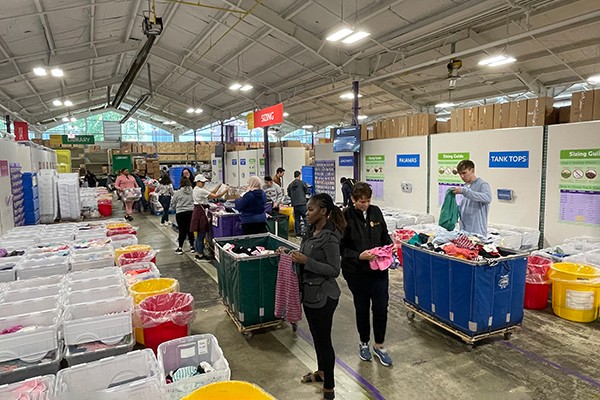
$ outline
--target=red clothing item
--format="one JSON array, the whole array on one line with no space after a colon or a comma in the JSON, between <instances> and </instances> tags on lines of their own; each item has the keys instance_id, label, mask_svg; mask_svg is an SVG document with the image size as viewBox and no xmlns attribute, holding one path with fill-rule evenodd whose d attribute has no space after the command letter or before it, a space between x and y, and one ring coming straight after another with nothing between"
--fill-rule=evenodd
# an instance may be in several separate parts
<instances>
[{"instance_id":1,"label":"red clothing item","mask_svg":"<svg viewBox=\"0 0 600 400\"><path fill-rule=\"evenodd\" d=\"M447 244L443 246L443 251L448 255L469 260L478 260L478 250L471 250L459 247L453 244Z\"/></svg>"},{"instance_id":2,"label":"red clothing item","mask_svg":"<svg viewBox=\"0 0 600 400\"><path fill-rule=\"evenodd\" d=\"M277 317L284 318L291 323L296 323L300 321L302 317L302 311L300 298L298 277L292 269L292 259L290 254L281 254L278 266L275 297L274 314Z\"/></svg>"},{"instance_id":3,"label":"red clothing item","mask_svg":"<svg viewBox=\"0 0 600 400\"><path fill-rule=\"evenodd\" d=\"M138 186L136 181L134 177L130 175L126 176L122 174L118 176L115 182L115 188L116 188L121 191L125 189L137 188Z\"/></svg>"}]
</instances>

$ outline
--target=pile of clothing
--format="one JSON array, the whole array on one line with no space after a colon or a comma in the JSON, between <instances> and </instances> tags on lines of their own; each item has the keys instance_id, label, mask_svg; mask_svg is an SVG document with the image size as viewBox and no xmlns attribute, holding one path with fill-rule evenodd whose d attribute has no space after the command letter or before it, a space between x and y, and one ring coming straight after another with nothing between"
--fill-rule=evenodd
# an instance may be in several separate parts
<instances>
[{"instance_id":1,"label":"pile of clothing","mask_svg":"<svg viewBox=\"0 0 600 400\"><path fill-rule=\"evenodd\" d=\"M0 258L6 257L10 257L21 256L25 254L25 251L14 250L9 252L7 249L0 248Z\"/></svg>"},{"instance_id":2,"label":"pile of clothing","mask_svg":"<svg viewBox=\"0 0 600 400\"><path fill-rule=\"evenodd\" d=\"M461 231L450 231L446 232L439 232L437 235L415 234L407 243L430 249L429 250L466 260L473 261L483 261L506 256L511 254L500 249L480 236Z\"/></svg>"},{"instance_id":3,"label":"pile of clothing","mask_svg":"<svg viewBox=\"0 0 600 400\"><path fill-rule=\"evenodd\" d=\"M273 250L267 250L265 247L259 246L248 247L237 245L231 243L227 243L223 246L223 250L224 250L242 257L271 255L275 253Z\"/></svg>"},{"instance_id":4,"label":"pile of clothing","mask_svg":"<svg viewBox=\"0 0 600 400\"><path fill-rule=\"evenodd\" d=\"M215 369L207 362L203 361L197 366L188 366L179 368L172 371L166 376L166 381L168 384L179 381L202 374L215 372Z\"/></svg>"}]
</instances>

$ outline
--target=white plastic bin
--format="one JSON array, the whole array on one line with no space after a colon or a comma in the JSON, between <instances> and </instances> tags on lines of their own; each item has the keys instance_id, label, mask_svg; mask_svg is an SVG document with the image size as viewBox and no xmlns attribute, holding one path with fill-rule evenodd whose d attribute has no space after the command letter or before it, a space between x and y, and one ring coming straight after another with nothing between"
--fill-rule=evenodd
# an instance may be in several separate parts
<instances>
[{"instance_id":1,"label":"white plastic bin","mask_svg":"<svg viewBox=\"0 0 600 400\"><path fill-rule=\"evenodd\" d=\"M158 357L158 362L161 374L161 381L166 392L171 399L178 399L207 384L220 381L226 381L230 379L231 371L215 336L208 334L202 334L171 340L160 344L157 351ZM195 376L168 384L166 382L166 377L170 372L180 368L189 366L198 367L201 362L207 362L214 368L214 372L206 373Z\"/></svg>"},{"instance_id":2,"label":"white plastic bin","mask_svg":"<svg viewBox=\"0 0 600 400\"><path fill-rule=\"evenodd\" d=\"M43 277L21 280L15 281L8 284L7 287L8 290L13 290L31 288L36 288L42 286L61 284L63 284L65 279L65 275L52 275L50 276Z\"/></svg>"},{"instance_id":3,"label":"white plastic bin","mask_svg":"<svg viewBox=\"0 0 600 400\"><path fill-rule=\"evenodd\" d=\"M160 278L160 273L154 263L150 262L143 262L139 263L135 263L126 265L120 267L123 273L125 280L128 285L132 285L138 282L149 279ZM137 271L146 270L147 268L149 272L135 273L133 272Z\"/></svg>"},{"instance_id":4,"label":"white plastic bin","mask_svg":"<svg viewBox=\"0 0 600 400\"><path fill-rule=\"evenodd\" d=\"M127 291L123 285L116 285L100 288L69 292L65 297L64 304L65 307L69 305L84 303L118 297L127 297Z\"/></svg>"},{"instance_id":5,"label":"white plastic bin","mask_svg":"<svg viewBox=\"0 0 600 400\"><path fill-rule=\"evenodd\" d=\"M0 258L0 282L10 282L16 280L16 267L22 262L23 258L22 256L17 256L13 257L6 257Z\"/></svg>"},{"instance_id":6,"label":"white plastic bin","mask_svg":"<svg viewBox=\"0 0 600 400\"><path fill-rule=\"evenodd\" d=\"M133 301L131 297L121 297L86 303L82 303L68 306L65 308L62 321L64 339L66 346L99 341L105 344L113 345L122 341L126 335L131 335L133 331L132 324Z\"/></svg>"},{"instance_id":7,"label":"white plastic bin","mask_svg":"<svg viewBox=\"0 0 600 400\"><path fill-rule=\"evenodd\" d=\"M13 302L43 297L60 295L63 288L62 284L55 284L51 285L48 285L36 287L27 287L22 289L8 290L0 294L0 303L9 302Z\"/></svg>"},{"instance_id":8,"label":"white plastic bin","mask_svg":"<svg viewBox=\"0 0 600 400\"><path fill-rule=\"evenodd\" d=\"M122 277L117 275L110 275L108 276L98 277L86 279L78 280L73 280L69 279L66 284L66 291L70 292L93 289L106 287L111 286L115 286L122 285L124 282Z\"/></svg>"},{"instance_id":9,"label":"white plastic bin","mask_svg":"<svg viewBox=\"0 0 600 400\"><path fill-rule=\"evenodd\" d=\"M47 276L65 274L69 271L68 257L46 257L48 258L32 259L26 258L20 265L16 267L16 271L17 279L28 279Z\"/></svg>"},{"instance_id":10,"label":"white plastic bin","mask_svg":"<svg viewBox=\"0 0 600 400\"><path fill-rule=\"evenodd\" d=\"M600 250L594 250L575 255L566 257L562 260L565 262L577 263L594 266L600 268Z\"/></svg>"},{"instance_id":11,"label":"white plastic bin","mask_svg":"<svg viewBox=\"0 0 600 400\"><path fill-rule=\"evenodd\" d=\"M78 250L74 251L71 256L71 271L78 271L88 269L106 268L114 266L114 253L111 246L103 246L103 247Z\"/></svg>"},{"instance_id":12,"label":"white plastic bin","mask_svg":"<svg viewBox=\"0 0 600 400\"><path fill-rule=\"evenodd\" d=\"M87 393L113 391L113 392L127 389L121 385L129 386L135 382L139 384L146 382L158 381L160 375L156 358L151 349L144 349L113 357L106 358L96 361L73 366L59 371L56 377L56 396L68 393L72 395L79 393Z\"/></svg>"},{"instance_id":13,"label":"white plastic bin","mask_svg":"<svg viewBox=\"0 0 600 400\"><path fill-rule=\"evenodd\" d=\"M122 235L115 235L110 237L112 245L115 250L119 248L124 247L130 246L138 244L138 240L136 236L137 235L129 234L124 234Z\"/></svg>"},{"instance_id":14,"label":"white plastic bin","mask_svg":"<svg viewBox=\"0 0 600 400\"><path fill-rule=\"evenodd\" d=\"M21 381L27 379L47 375L53 375L57 373L60 368L60 364L63 356L63 348L62 343L59 343L59 347L57 349L47 353L46 357L38 361L24 364L20 361L10 361L2 363L3 370L0 371L0 385L4 384L8 384ZM53 400L54 396L49 398ZM3 400L5 399L0 396Z\"/></svg>"},{"instance_id":15,"label":"white plastic bin","mask_svg":"<svg viewBox=\"0 0 600 400\"><path fill-rule=\"evenodd\" d=\"M98 278L114 276L121 276L121 271L119 267L107 267L109 268L92 269L72 272L67 275L67 281L73 281L90 279L94 278Z\"/></svg>"},{"instance_id":16,"label":"white plastic bin","mask_svg":"<svg viewBox=\"0 0 600 400\"><path fill-rule=\"evenodd\" d=\"M54 396L55 376L53 375L45 375L36 377L13 383L0 386L0 399L13 400L13 399L48 400L52 400Z\"/></svg>"},{"instance_id":17,"label":"white plastic bin","mask_svg":"<svg viewBox=\"0 0 600 400\"><path fill-rule=\"evenodd\" d=\"M5 317L22 314L27 314L49 310L54 310L60 307L60 298L59 294L54 296L50 296L32 299L23 300L11 302L4 302L0 303L0 318Z\"/></svg>"},{"instance_id":18,"label":"white plastic bin","mask_svg":"<svg viewBox=\"0 0 600 400\"><path fill-rule=\"evenodd\" d=\"M49 310L45 311L0 318L0 330L5 330L16 326L29 327L36 327L36 330L23 330L8 334L0 335L0 362L18 359L27 362L33 362L41 360L50 352L58 349L58 326L60 314L58 310Z\"/></svg>"}]
</instances>

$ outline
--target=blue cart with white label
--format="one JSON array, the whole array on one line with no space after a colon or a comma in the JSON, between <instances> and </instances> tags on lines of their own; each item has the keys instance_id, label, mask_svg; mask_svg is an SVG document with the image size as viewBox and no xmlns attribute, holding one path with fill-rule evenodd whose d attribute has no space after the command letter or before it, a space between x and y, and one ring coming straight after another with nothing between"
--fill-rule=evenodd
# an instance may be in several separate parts
<instances>
[{"instance_id":1,"label":"blue cart with white label","mask_svg":"<svg viewBox=\"0 0 600 400\"><path fill-rule=\"evenodd\" d=\"M411 322L418 315L460 337L471 350L475 342L502 333L507 341L513 330L522 323L524 312L524 297L527 254L512 252L508 256L486 262L468 261L404 243L402 243L404 288L405 294L404 302L408 310L407 316Z\"/></svg>"}]
</instances>

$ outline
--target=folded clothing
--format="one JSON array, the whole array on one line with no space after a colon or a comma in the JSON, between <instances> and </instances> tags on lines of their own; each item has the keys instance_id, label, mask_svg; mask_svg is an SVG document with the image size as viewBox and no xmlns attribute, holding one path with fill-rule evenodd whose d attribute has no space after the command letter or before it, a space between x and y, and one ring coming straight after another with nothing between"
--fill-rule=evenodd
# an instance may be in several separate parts
<instances>
[{"instance_id":1,"label":"folded clothing","mask_svg":"<svg viewBox=\"0 0 600 400\"><path fill-rule=\"evenodd\" d=\"M370 268L373 270L379 270L383 271L387 269L392 265L393 261L393 249L394 245L387 245L385 246L377 247L370 250L370 253L376 256L375 260L370 260Z\"/></svg>"},{"instance_id":2,"label":"folded clothing","mask_svg":"<svg viewBox=\"0 0 600 400\"><path fill-rule=\"evenodd\" d=\"M166 382L171 383L179 381L193 377L201 374L214 372L215 370L210 363L203 361L197 366L187 366L176 369L170 372L166 377Z\"/></svg>"}]
</instances>

